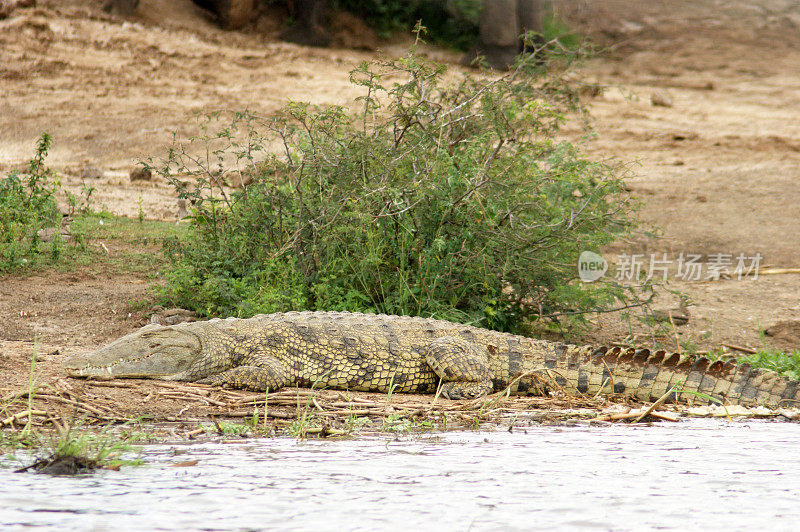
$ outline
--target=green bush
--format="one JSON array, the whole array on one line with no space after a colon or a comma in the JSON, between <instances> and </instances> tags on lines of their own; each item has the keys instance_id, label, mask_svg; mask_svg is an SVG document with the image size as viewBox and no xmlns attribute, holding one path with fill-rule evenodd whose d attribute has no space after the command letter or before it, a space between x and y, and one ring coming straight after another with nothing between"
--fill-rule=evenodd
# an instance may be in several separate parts
<instances>
[{"instance_id":1,"label":"green bush","mask_svg":"<svg viewBox=\"0 0 800 532\"><path fill-rule=\"evenodd\" d=\"M800 380L800 351L794 350L785 352L775 349L770 349L765 346L760 350L754 354L739 357L737 362L749 364L754 367L768 369L792 380Z\"/></svg>"},{"instance_id":2,"label":"green bush","mask_svg":"<svg viewBox=\"0 0 800 532\"><path fill-rule=\"evenodd\" d=\"M44 163L46 156L51 144L51 137L45 132L38 141L35 156L31 159L26 173L11 172L4 178L0 179L0 273L7 272L31 263L38 253L39 245L38 231L43 228L57 224L61 217L57 208L55 198L56 185ZM60 243L56 236L51 247L51 253L55 259L60 252Z\"/></svg>"},{"instance_id":3,"label":"green bush","mask_svg":"<svg viewBox=\"0 0 800 532\"><path fill-rule=\"evenodd\" d=\"M383 36L387 37L395 31L410 31L419 20L428 29L433 40L464 49L473 44L478 32L478 22L483 0L413 0L409 1L387 0L336 0L334 7L350 11L362 17Z\"/></svg>"},{"instance_id":4,"label":"green bush","mask_svg":"<svg viewBox=\"0 0 800 532\"><path fill-rule=\"evenodd\" d=\"M425 26L432 41L459 49L466 50L475 45L478 37L480 17L483 7L484 0L413 0L409 1L389 0L337 0L333 3L335 8L342 9L356 13L367 21L382 37L387 38L396 31L409 32L419 20ZM543 41L558 39L563 47L573 50L578 48L582 38L572 32L566 22L557 17L550 5L546 4L543 8Z\"/></svg>"},{"instance_id":5,"label":"green bush","mask_svg":"<svg viewBox=\"0 0 800 532\"><path fill-rule=\"evenodd\" d=\"M412 52L405 58L363 64L351 73L351 81L365 89L356 111L291 102L276 117L260 118L247 113L205 115L200 119L200 134L183 143L176 140L160 173L169 176L194 174L196 187L180 183L179 193L194 204L191 232L185 240L173 241L167 250L173 262L165 295L169 301L211 315L249 316L256 313L304 309L343 310L431 316L505 330L520 330L527 319L560 312L574 314L605 307L623 294L614 283L577 283L577 254L609 243L629 228L629 209L617 169L583 157L575 146L554 136L568 113L581 110L575 88L558 68L546 75L538 58L525 57L517 69L499 78L471 75L445 82L445 67L419 58ZM237 173L254 177L254 183L228 196L217 184Z\"/></svg>"}]
</instances>

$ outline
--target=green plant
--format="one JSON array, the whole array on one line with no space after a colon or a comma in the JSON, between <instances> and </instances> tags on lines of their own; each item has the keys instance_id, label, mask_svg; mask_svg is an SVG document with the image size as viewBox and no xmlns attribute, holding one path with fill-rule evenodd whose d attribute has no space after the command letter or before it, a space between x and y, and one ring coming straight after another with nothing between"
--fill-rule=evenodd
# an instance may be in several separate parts
<instances>
[{"instance_id":1,"label":"green plant","mask_svg":"<svg viewBox=\"0 0 800 532\"><path fill-rule=\"evenodd\" d=\"M371 423L369 418L365 416L359 416L351 412L347 416L344 422L344 431L347 433L353 433L358 431Z\"/></svg>"},{"instance_id":2,"label":"green plant","mask_svg":"<svg viewBox=\"0 0 800 532\"><path fill-rule=\"evenodd\" d=\"M517 69L499 78L472 74L445 84L445 67L421 58L412 50L405 58L365 63L351 73L351 82L364 88L355 111L336 106L321 108L293 101L274 117L260 118L246 112L204 115L199 120L200 134L183 142L175 141L164 164L155 170L166 176L194 174L196 187L177 183L179 195L195 205L188 238L170 242L167 253L173 263L164 294L166 301L210 315L243 316L302 308L432 316L504 330L520 331L527 319L561 313L578 321L584 312L600 309L627 295L614 282L578 283L576 261L582 250L598 248L625 233L631 226L619 168L583 157L577 147L554 136L569 113L582 111L575 86L566 75L567 61L547 71L533 54L522 57ZM249 173L255 178L251 185L230 195L218 185L232 172ZM283 147L281 155L268 151L274 145Z\"/></svg>"},{"instance_id":3,"label":"green plant","mask_svg":"<svg viewBox=\"0 0 800 532\"><path fill-rule=\"evenodd\" d=\"M40 472L61 475L87 472L98 468L117 469L122 465L139 465L143 462L138 459L129 460L120 458L122 454L131 449L125 440L110 434L104 430L99 431L83 427L82 422L62 424L53 420L56 431L47 433L37 432L32 433L31 445L39 450L38 457L29 465L17 470L21 472L33 469Z\"/></svg>"},{"instance_id":4,"label":"green plant","mask_svg":"<svg viewBox=\"0 0 800 532\"><path fill-rule=\"evenodd\" d=\"M800 350L783 351L778 349L768 347L762 337L762 347L755 353L735 357L721 348L716 350L710 351L707 356L711 361L726 360L734 362L738 364L748 364L753 367L773 371L791 380L800 380Z\"/></svg>"},{"instance_id":5,"label":"green plant","mask_svg":"<svg viewBox=\"0 0 800 532\"><path fill-rule=\"evenodd\" d=\"M543 23L543 41L557 40L564 49L571 50L576 50L581 46L582 38L571 30L565 21L559 18L553 12L549 12L544 16Z\"/></svg>"},{"instance_id":6,"label":"green plant","mask_svg":"<svg viewBox=\"0 0 800 532\"><path fill-rule=\"evenodd\" d=\"M774 348L768 347L765 330L759 327L759 333L761 341L761 348L755 353L740 357L741 362L749 364L754 367L762 368L770 370L790 379L796 381L800 380L800 350L784 351Z\"/></svg>"},{"instance_id":7,"label":"green plant","mask_svg":"<svg viewBox=\"0 0 800 532\"><path fill-rule=\"evenodd\" d=\"M387 432L401 433L414 432L421 432L435 429L435 422L431 419L413 420L405 416L392 413L385 418L380 431Z\"/></svg>"},{"instance_id":8,"label":"green plant","mask_svg":"<svg viewBox=\"0 0 800 532\"><path fill-rule=\"evenodd\" d=\"M800 380L800 351L796 350L786 352L776 349L770 349L765 346L756 353L740 357L738 360L741 363L747 363L754 367L762 368L774 371L792 380Z\"/></svg>"},{"instance_id":9,"label":"green plant","mask_svg":"<svg viewBox=\"0 0 800 532\"><path fill-rule=\"evenodd\" d=\"M319 432L320 424L319 420L311 412L310 405L308 404L301 409L298 405L298 416L289 424L288 429L289 434L294 438L301 439L307 438L310 433Z\"/></svg>"},{"instance_id":10,"label":"green plant","mask_svg":"<svg viewBox=\"0 0 800 532\"><path fill-rule=\"evenodd\" d=\"M29 378L27 396L27 408L28 412L33 412L33 400L38 390L37 381L39 376L36 372L36 363L38 351L37 341L34 341L34 348L29 369ZM25 426L22 432L24 436L31 433L31 431L33 416L29 415Z\"/></svg>"},{"instance_id":11,"label":"green plant","mask_svg":"<svg viewBox=\"0 0 800 532\"><path fill-rule=\"evenodd\" d=\"M36 434L33 423L34 398L39 389L38 382L39 375L36 371L36 362L38 354L38 342L34 338L34 346L29 367L28 386L25 394L20 395L13 395L10 399L0 402L0 418L4 419L8 418L17 419L23 415L26 419L25 424L21 430L15 431L6 431L0 430L0 451L12 450L21 447L27 447L36 446ZM26 409L14 416L9 415L11 410L21 398L25 396ZM0 424L0 429L4 425Z\"/></svg>"},{"instance_id":12,"label":"green plant","mask_svg":"<svg viewBox=\"0 0 800 532\"><path fill-rule=\"evenodd\" d=\"M419 20L429 29L432 39L438 42L461 48L465 48L471 45L477 35L482 0L413 0L409 1L389 0L336 0L333 7L357 13L384 38L390 37L395 31L410 32Z\"/></svg>"},{"instance_id":13,"label":"green plant","mask_svg":"<svg viewBox=\"0 0 800 532\"><path fill-rule=\"evenodd\" d=\"M82 421L60 421L56 418L49 418L53 430L38 430L33 423L34 415L28 414L26 423L20 430L8 431L0 431L0 451L14 451L22 448L35 449L37 456L31 465L24 467L19 471L32 469L59 474L81 472L99 467L114 468L124 464L129 466L139 461L118 460L120 454L129 449L127 443L133 436L123 432L120 438L108 433L105 429L99 431L85 427ZM29 368L29 376L26 397L26 412L35 413L33 401L39 390L38 379L39 375L36 369L38 349L36 340ZM6 413L15 401L0 403L0 412Z\"/></svg>"},{"instance_id":14,"label":"green plant","mask_svg":"<svg viewBox=\"0 0 800 532\"><path fill-rule=\"evenodd\" d=\"M208 433L215 433L220 435L233 436L247 436L253 428L247 423L239 423L223 421L214 421L214 425L204 425L202 428Z\"/></svg>"},{"instance_id":15,"label":"green plant","mask_svg":"<svg viewBox=\"0 0 800 532\"><path fill-rule=\"evenodd\" d=\"M478 37L480 17L483 8L484 0L336 0L333 7L357 13L362 17L384 38L390 37L393 32L410 32L418 21L427 28L430 37L434 42L465 50L474 45ZM542 36L544 41L558 40L564 48L574 50L578 47L582 39L570 29L566 22L557 16L551 6L544 6Z\"/></svg>"},{"instance_id":16,"label":"green plant","mask_svg":"<svg viewBox=\"0 0 800 532\"><path fill-rule=\"evenodd\" d=\"M37 142L35 155L30 161L24 176L17 172L12 172L0 180L0 273L7 272L28 264L37 256L40 239L38 233L42 228L55 225L60 221L60 215L56 206L55 195L57 183L45 165L45 160L51 145L51 137L44 132ZM58 251L54 246L53 254L58 256Z\"/></svg>"},{"instance_id":17,"label":"green plant","mask_svg":"<svg viewBox=\"0 0 800 532\"><path fill-rule=\"evenodd\" d=\"M94 462L101 464L108 463L118 458L120 453L130 448L126 445L112 437L102 437L92 431L77 431L69 424L56 441L53 454L62 457L69 456L73 457L82 456L87 456Z\"/></svg>"},{"instance_id":18,"label":"green plant","mask_svg":"<svg viewBox=\"0 0 800 532\"><path fill-rule=\"evenodd\" d=\"M82 184L80 197L66 190L63 190L68 204L68 213L71 217L78 213L91 213L91 198L97 187L87 185L85 181Z\"/></svg>"}]
</instances>

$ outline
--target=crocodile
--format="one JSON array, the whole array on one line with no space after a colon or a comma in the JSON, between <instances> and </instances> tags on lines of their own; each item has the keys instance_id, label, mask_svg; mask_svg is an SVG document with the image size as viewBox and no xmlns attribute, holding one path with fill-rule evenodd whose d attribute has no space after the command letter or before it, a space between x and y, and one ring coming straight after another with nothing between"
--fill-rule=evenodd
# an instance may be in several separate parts
<instances>
[{"instance_id":1,"label":"crocodile","mask_svg":"<svg viewBox=\"0 0 800 532\"><path fill-rule=\"evenodd\" d=\"M477 398L493 392L527 395L545 395L556 390L571 394L627 394L644 401L667 397L669 401L694 402L721 401L729 404L777 406L796 406L800 400L799 384L769 371L740 364L657 350L582 346L526 337L439 320L413 317L337 312L291 312L255 316L247 319L227 318L165 326L150 324L90 353L70 356L64 364L71 377L155 378L193 382L260 391L274 391L287 386L314 387L376 392L438 393L452 399Z\"/></svg>"}]
</instances>

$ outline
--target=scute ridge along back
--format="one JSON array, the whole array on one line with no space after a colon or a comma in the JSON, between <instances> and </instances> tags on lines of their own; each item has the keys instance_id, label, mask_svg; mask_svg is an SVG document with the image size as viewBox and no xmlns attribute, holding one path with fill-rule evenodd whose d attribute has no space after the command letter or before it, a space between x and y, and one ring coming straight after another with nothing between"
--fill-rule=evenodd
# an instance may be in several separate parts
<instances>
[{"instance_id":1,"label":"scute ridge along back","mask_svg":"<svg viewBox=\"0 0 800 532\"><path fill-rule=\"evenodd\" d=\"M653 400L676 388L672 401L719 401L732 404L778 406L797 405L800 395L798 382L746 365L658 351L582 346L523 337L435 319L340 312L292 312L256 316L248 319L227 318L169 326L149 325L88 354L71 356L64 365L72 377L109 376L135 378L155 378L204 383L263 391L292 385L379 392L433 393L441 383L441 393L448 398L472 398L508 389L512 394L546 395L551 390L585 394L612 393L629 394L640 400Z\"/></svg>"}]
</instances>

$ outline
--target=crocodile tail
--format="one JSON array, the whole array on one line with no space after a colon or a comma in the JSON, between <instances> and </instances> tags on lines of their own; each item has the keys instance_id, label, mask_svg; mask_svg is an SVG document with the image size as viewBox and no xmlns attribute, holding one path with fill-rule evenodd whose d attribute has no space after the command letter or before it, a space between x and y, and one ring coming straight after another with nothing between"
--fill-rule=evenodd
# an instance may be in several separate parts
<instances>
[{"instance_id":1,"label":"crocodile tail","mask_svg":"<svg viewBox=\"0 0 800 532\"><path fill-rule=\"evenodd\" d=\"M780 376L774 372L727 361L712 361L704 357L643 349L628 349L617 347L563 346L559 357L544 370L547 380L569 392L578 392L590 396L615 393L631 395L642 401L655 401L672 390L666 401L699 404L718 403L750 406L759 405L774 407L800 405L800 383Z\"/></svg>"}]
</instances>

